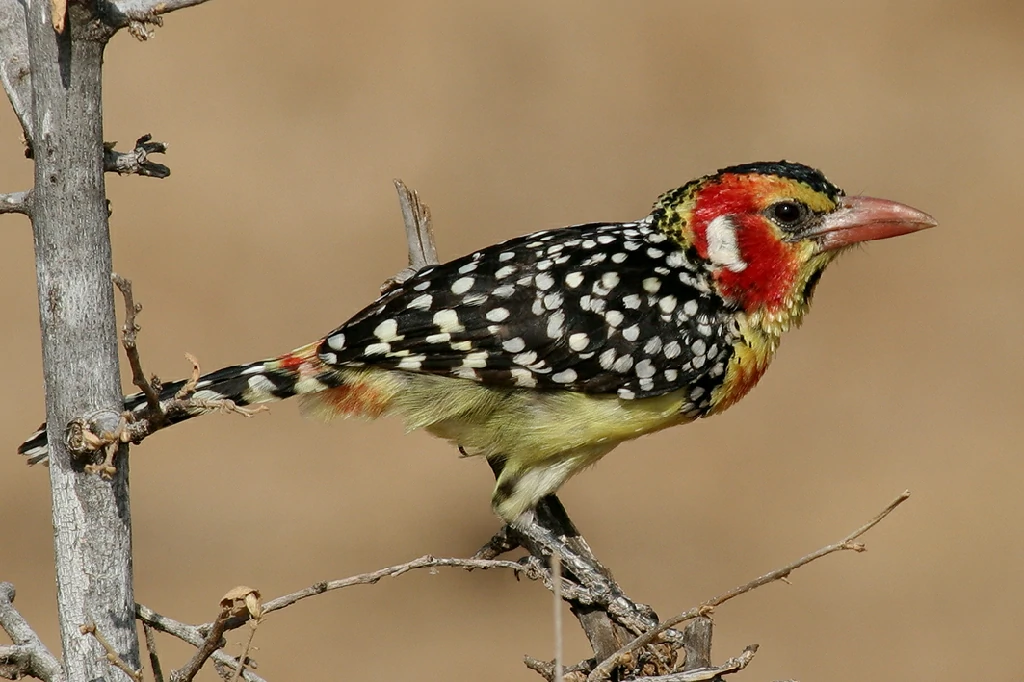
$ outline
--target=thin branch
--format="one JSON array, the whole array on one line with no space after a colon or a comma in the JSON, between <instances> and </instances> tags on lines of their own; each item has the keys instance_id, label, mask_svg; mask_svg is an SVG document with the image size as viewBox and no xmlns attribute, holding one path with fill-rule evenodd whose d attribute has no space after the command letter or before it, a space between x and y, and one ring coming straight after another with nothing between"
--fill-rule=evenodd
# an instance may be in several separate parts
<instances>
[{"instance_id":1,"label":"thin branch","mask_svg":"<svg viewBox=\"0 0 1024 682\"><path fill-rule=\"evenodd\" d=\"M258 627L262 621L262 617L250 621L250 629L248 637L243 647L243 650L238 659L240 664L228 682L236 682L245 671L245 667L249 659L249 654L254 636Z\"/></svg>"},{"instance_id":2,"label":"thin branch","mask_svg":"<svg viewBox=\"0 0 1024 682\"><path fill-rule=\"evenodd\" d=\"M137 682L143 682L143 675L141 669L137 670L124 661L117 651L96 627L95 623L90 622L80 626L79 630L84 634L92 635L103 648L107 654L105 656L107 661L122 671Z\"/></svg>"},{"instance_id":3,"label":"thin branch","mask_svg":"<svg viewBox=\"0 0 1024 682\"><path fill-rule=\"evenodd\" d=\"M449 567L470 570L509 569L520 575L534 577L529 567L514 561L452 558L437 558L430 555L425 555L409 562L338 580L320 582L299 591L272 599L264 604L264 613L270 613L287 607L303 599L335 590L357 585L374 584L387 577L396 577L413 570Z\"/></svg>"},{"instance_id":4,"label":"thin branch","mask_svg":"<svg viewBox=\"0 0 1024 682\"><path fill-rule=\"evenodd\" d=\"M231 607L225 607L217 617L204 640L192 658L181 668L172 672L170 678L172 682L191 682L204 664L215 652L223 646L223 639L232 615Z\"/></svg>"},{"instance_id":5,"label":"thin branch","mask_svg":"<svg viewBox=\"0 0 1024 682\"><path fill-rule=\"evenodd\" d=\"M735 673L746 668L758 650L758 645L748 645L741 654L726 661L723 665L715 667L708 667L644 678L644 682L706 682L714 680L725 674Z\"/></svg>"},{"instance_id":6,"label":"thin branch","mask_svg":"<svg viewBox=\"0 0 1024 682\"><path fill-rule=\"evenodd\" d=\"M601 682L607 679L623 658L636 649L656 641L662 633L678 623L708 614L716 607L729 600L772 582L785 579L795 570L832 553L845 550L861 552L867 548L862 544L854 541L883 520L910 496L910 492L906 490L871 520L848 535L838 542L828 545L781 568L777 569L710 599L691 609L669 619L630 642L600 663L587 678L588 682Z\"/></svg>"},{"instance_id":7,"label":"thin branch","mask_svg":"<svg viewBox=\"0 0 1024 682\"><path fill-rule=\"evenodd\" d=\"M143 626L144 636L151 667L155 682L164 682L164 677L161 664L159 658L153 628L150 624L143 622Z\"/></svg>"},{"instance_id":8,"label":"thin branch","mask_svg":"<svg viewBox=\"0 0 1024 682\"><path fill-rule=\"evenodd\" d=\"M399 179L394 179L394 183L399 199L406 235L408 254L408 266L391 278L385 281L381 288L382 294L396 287L411 277L422 268L439 263L434 241L431 217L429 207L420 200L418 193L410 189Z\"/></svg>"},{"instance_id":9,"label":"thin branch","mask_svg":"<svg viewBox=\"0 0 1024 682\"><path fill-rule=\"evenodd\" d=\"M562 680L564 676L563 651L562 598L562 583L560 554L556 552L552 555L551 567L554 619L554 680Z\"/></svg>"},{"instance_id":10,"label":"thin branch","mask_svg":"<svg viewBox=\"0 0 1024 682\"><path fill-rule=\"evenodd\" d=\"M0 647L0 672L5 671L7 664L13 665L12 672L21 672L49 682L61 682L65 679L63 669L59 661L46 647L32 628L13 605L16 593L13 584L0 581L0 626L12 640L14 647Z\"/></svg>"},{"instance_id":11,"label":"thin branch","mask_svg":"<svg viewBox=\"0 0 1024 682\"><path fill-rule=\"evenodd\" d=\"M136 604L136 618L156 630L166 633L196 647L202 646L205 638L199 627L187 624L162 615L141 604ZM215 662L234 671L243 665L239 660L219 650L213 653L211 657ZM248 682L266 682L266 680L250 670L245 670L241 676Z\"/></svg>"},{"instance_id":12,"label":"thin branch","mask_svg":"<svg viewBox=\"0 0 1024 682\"><path fill-rule=\"evenodd\" d=\"M142 305L135 303L133 295L132 282L113 272L111 279L123 296L125 307L125 320L122 330L122 344L131 367L133 383L144 394L148 406L151 412L150 418L155 420L159 417L166 422L166 416L161 406L159 393L145 376L137 346L137 334L141 329L136 320L136 315L142 311Z\"/></svg>"},{"instance_id":13,"label":"thin branch","mask_svg":"<svg viewBox=\"0 0 1024 682\"><path fill-rule=\"evenodd\" d=\"M115 172L121 175L132 174L163 179L169 176L171 172L168 166L147 160L149 154L165 154L168 148L166 143L152 141L152 135L146 134L137 140L133 149L127 152L120 152L114 149L115 142L104 142L104 170L108 172Z\"/></svg>"},{"instance_id":14,"label":"thin branch","mask_svg":"<svg viewBox=\"0 0 1024 682\"><path fill-rule=\"evenodd\" d=\"M31 216L32 210L33 198L34 194L32 190L4 194L0 194L0 214L15 213L23 214L27 216Z\"/></svg>"}]
</instances>

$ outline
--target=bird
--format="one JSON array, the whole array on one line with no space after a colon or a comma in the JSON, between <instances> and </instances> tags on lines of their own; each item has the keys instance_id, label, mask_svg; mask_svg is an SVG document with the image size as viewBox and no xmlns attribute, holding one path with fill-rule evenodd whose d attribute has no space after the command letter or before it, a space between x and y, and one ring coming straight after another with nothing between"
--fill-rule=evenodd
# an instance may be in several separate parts
<instances>
[{"instance_id":1,"label":"bird","mask_svg":"<svg viewBox=\"0 0 1024 682\"><path fill-rule=\"evenodd\" d=\"M511 524L529 516L541 500L624 441L721 413L748 394L770 365L784 333L802 322L823 272L840 254L861 243L903 235L936 226L935 218L901 203L864 196L848 196L815 168L785 160L728 166L661 195L646 218L630 222L589 223L536 232L486 247L447 263L424 267L322 338L272 359L222 368L197 380L190 409L170 415L174 422L209 412L208 402L228 400L243 407L298 396L302 413L320 418L397 416L412 430L423 429L456 445L464 455L484 457L496 474L491 507L500 518ZM47 460L46 424L18 448L31 464ZM125 411L138 415L147 408L143 394L125 397ZM165 384L160 398L166 405L186 382Z\"/></svg>"}]
</instances>

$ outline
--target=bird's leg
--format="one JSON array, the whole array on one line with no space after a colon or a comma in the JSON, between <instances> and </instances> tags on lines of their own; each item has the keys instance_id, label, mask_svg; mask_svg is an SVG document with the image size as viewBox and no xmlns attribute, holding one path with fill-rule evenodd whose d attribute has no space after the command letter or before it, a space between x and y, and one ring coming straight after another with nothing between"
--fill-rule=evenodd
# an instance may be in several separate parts
<instances>
[{"instance_id":1,"label":"bird's leg","mask_svg":"<svg viewBox=\"0 0 1024 682\"><path fill-rule=\"evenodd\" d=\"M626 596L611 576L611 572L597 560L585 539L579 532L565 511L564 507L555 495L548 495L540 500L534 513L523 514L510 528L512 535L518 537L523 545L535 556L547 561L556 550L563 565L587 592L595 604L599 605L621 623L637 634L656 626L658 622L657 616L650 607L634 602Z\"/></svg>"},{"instance_id":2,"label":"bird's leg","mask_svg":"<svg viewBox=\"0 0 1024 682\"><path fill-rule=\"evenodd\" d=\"M540 558L550 561L550 556L557 552L566 570L601 603L606 603L620 592L610 576L610 572L597 561L586 541L580 534L566 513L563 506L556 496L550 495L541 500L535 509L522 514L511 526L514 535L519 536L530 551Z\"/></svg>"}]
</instances>

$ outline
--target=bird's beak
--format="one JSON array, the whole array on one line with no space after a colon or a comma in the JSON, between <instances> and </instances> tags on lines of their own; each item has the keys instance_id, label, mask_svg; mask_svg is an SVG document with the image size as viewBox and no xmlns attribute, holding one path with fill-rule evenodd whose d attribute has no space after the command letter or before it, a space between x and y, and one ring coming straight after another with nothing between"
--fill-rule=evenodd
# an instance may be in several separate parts
<instances>
[{"instance_id":1,"label":"bird's beak","mask_svg":"<svg viewBox=\"0 0 1024 682\"><path fill-rule=\"evenodd\" d=\"M890 238L937 226L937 221L929 215L904 204L877 198L859 196L855 197L844 197L840 208L825 216L821 223L803 236L815 238L823 251L835 250L860 242Z\"/></svg>"}]
</instances>

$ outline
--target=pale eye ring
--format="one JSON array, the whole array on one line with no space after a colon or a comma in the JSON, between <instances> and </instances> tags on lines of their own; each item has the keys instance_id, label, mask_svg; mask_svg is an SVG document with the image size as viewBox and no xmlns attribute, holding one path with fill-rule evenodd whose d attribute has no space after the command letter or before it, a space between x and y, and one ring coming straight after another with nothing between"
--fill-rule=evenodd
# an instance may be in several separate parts
<instances>
[{"instance_id":1,"label":"pale eye ring","mask_svg":"<svg viewBox=\"0 0 1024 682\"><path fill-rule=\"evenodd\" d=\"M795 200L784 200L772 205L768 210L769 216L778 224L782 227L787 228L796 226L803 222L807 215L808 210L805 204Z\"/></svg>"}]
</instances>

